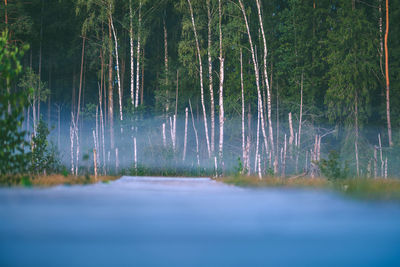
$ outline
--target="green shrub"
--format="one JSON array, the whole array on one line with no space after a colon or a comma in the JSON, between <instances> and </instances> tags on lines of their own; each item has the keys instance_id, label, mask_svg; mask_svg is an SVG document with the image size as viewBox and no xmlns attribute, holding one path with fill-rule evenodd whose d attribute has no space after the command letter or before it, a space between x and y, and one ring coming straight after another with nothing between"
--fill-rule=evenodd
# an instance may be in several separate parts
<instances>
[{"instance_id":1,"label":"green shrub","mask_svg":"<svg viewBox=\"0 0 400 267\"><path fill-rule=\"evenodd\" d=\"M331 151L328 156L328 160L325 159L321 159L321 160L318 164L322 174L324 176L330 180L343 179L348 177L348 166L347 162L345 162L345 166L341 169L339 158L339 153L335 151Z\"/></svg>"},{"instance_id":2,"label":"green shrub","mask_svg":"<svg viewBox=\"0 0 400 267\"><path fill-rule=\"evenodd\" d=\"M57 152L55 146L49 144L48 140L48 136L50 132L45 122L41 118L37 127L37 134L32 139L32 145L31 162L30 169L31 173L39 174L40 173L48 174L59 171L61 169L60 162L57 156Z\"/></svg>"},{"instance_id":3,"label":"green shrub","mask_svg":"<svg viewBox=\"0 0 400 267\"><path fill-rule=\"evenodd\" d=\"M26 167L29 160L29 154L25 152L25 148L28 144L25 139L26 132L21 130L22 124L24 120L23 115L24 108L27 107L28 101L27 92L11 91L13 83L22 70L22 67L19 60L23 55L23 51L27 49L26 47L21 50L8 42L7 35L7 30L0 35L0 127L1 131L0 138L0 176L8 174L22 173L26 171Z\"/></svg>"}]
</instances>

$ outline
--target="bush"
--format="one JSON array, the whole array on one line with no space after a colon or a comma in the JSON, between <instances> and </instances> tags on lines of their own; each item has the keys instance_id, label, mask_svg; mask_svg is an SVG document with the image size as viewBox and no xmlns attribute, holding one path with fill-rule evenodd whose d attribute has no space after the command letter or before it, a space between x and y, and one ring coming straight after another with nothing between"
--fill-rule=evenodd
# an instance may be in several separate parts
<instances>
[{"instance_id":1,"label":"bush","mask_svg":"<svg viewBox=\"0 0 400 267\"><path fill-rule=\"evenodd\" d=\"M25 152L25 148L28 144L25 139L26 132L21 130L24 119L22 115L24 109L28 104L26 92L11 91L13 82L21 72L22 68L19 60L23 55L23 51L8 43L7 36L7 30L0 37L0 127L1 131L0 138L0 175L5 175L9 174L22 173L26 171L26 167L29 160L29 154Z\"/></svg>"},{"instance_id":2,"label":"bush","mask_svg":"<svg viewBox=\"0 0 400 267\"><path fill-rule=\"evenodd\" d=\"M30 169L31 173L39 174L40 173L49 174L61 170L60 162L57 156L57 152L55 146L48 143L48 136L50 132L45 122L41 118L37 127L37 134L32 139L32 145L31 162Z\"/></svg>"},{"instance_id":3,"label":"bush","mask_svg":"<svg viewBox=\"0 0 400 267\"><path fill-rule=\"evenodd\" d=\"M324 176L330 180L343 179L348 177L348 165L346 161L344 168L342 169L340 165L338 152L334 151L331 151L328 156L328 160L324 159L321 160L318 164L322 174Z\"/></svg>"}]
</instances>

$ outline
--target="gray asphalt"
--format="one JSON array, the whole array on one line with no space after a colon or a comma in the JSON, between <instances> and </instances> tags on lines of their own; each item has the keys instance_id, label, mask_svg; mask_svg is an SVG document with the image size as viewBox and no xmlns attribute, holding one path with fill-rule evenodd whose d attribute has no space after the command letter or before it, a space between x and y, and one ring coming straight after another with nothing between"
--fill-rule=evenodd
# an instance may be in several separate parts
<instances>
[{"instance_id":1,"label":"gray asphalt","mask_svg":"<svg viewBox=\"0 0 400 267\"><path fill-rule=\"evenodd\" d=\"M0 189L0 266L400 266L400 203L365 202L344 198L331 192L287 189L244 189L227 185L205 178L155 178L124 177L116 182L86 186L62 186L46 189Z\"/></svg>"}]
</instances>

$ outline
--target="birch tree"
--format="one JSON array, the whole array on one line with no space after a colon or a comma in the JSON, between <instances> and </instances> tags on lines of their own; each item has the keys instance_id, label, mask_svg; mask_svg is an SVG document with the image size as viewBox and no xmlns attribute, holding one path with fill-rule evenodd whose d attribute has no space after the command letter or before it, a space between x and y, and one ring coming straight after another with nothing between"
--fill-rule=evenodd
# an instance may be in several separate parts
<instances>
[{"instance_id":1,"label":"birch tree","mask_svg":"<svg viewBox=\"0 0 400 267\"><path fill-rule=\"evenodd\" d=\"M201 54L199 42L196 27L195 22L191 0L188 0L189 7L191 18L194 36L195 36L195 40L198 58L199 68L200 83L201 95L201 102L203 114L205 133L207 146L208 156L211 157L210 143L209 140L208 127L207 118L204 100L203 76L203 72Z\"/></svg>"},{"instance_id":2,"label":"birch tree","mask_svg":"<svg viewBox=\"0 0 400 267\"><path fill-rule=\"evenodd\" d=\"M262 104L262 100L260 86L260 81L258 69L258 64L256 58L256 53L255 53L252 39L249 24L247 18L246 11L244 6L242 0L238 0L244 19L247 32L251 51L254 70L256 81L257 94L258 102L258 111L260 114L261 124L261 128L263 136L266 152L269 151L268 148L268 143L266 133L265 131L264 120Z\"/></svg>"}]
</instances>

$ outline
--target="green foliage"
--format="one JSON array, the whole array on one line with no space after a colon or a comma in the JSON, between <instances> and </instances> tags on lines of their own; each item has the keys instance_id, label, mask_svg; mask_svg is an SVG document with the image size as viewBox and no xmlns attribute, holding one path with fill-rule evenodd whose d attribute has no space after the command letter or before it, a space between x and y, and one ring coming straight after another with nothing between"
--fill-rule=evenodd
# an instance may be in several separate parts
<instances>
[{"instance_id":1,"label":"green foliage","mask_svg":"<svg viewBox=\"0 0 400 267\"><path fill-rule=\"evenodd\" d=\"M348 167L346 161L344 168L341 168L339 158L339 154L335 151L331 151L328 156L328 160L324 159L321 159L321 160L318 164L320 168L322 175L331 180L343 179L348 177L348 171L349 173Z\"/></svg>"},{"instance_id":2,"label":"green foliage","mask_svg":"<svg viewBox=\"0 0 400 267\"><path fill-rule=\"evenodd\" d=\"M25 72L20 81L18 85L22 90L30 92L29 93L29 101L31 105L36 101L40 101L42 102L46 101L48 96L50 92L45 82L41 81L39 75L34 72L31 68L28 68Z\"/></svg>"},{"instance_id":3,"label":"green foliage","mask_svg":"<svg viewBox=\"0 0 400 267\"><path fill-rule=\"evenodd\" d=\"M24 119L22 115L24 109L27 105L27 96L25 92L11 92L11 84L15 80L22 69L19 60L23 54L24 48L21 50L14 46L8 43L7 32L3 32L0 38L0 127L1 131L0 138L0 175L25 172L28 160L28 155L25 151L25 147L29 144L25 141L26 132L21 130L22 123Z\"/></svg>"},{"instance_id":4,"label":"green foliage","mask_svg":"<svg viewBox=\"0 0 400 267\"><path fill-rule=\"evenodd\" d=\"M60 171L60 162L57 156L57 152L54 146L50 145L48 141L48 136L50 132L45 122L41 119L38 124L37 128L37 132L36 136L33 136L32 141L32 152L30 169L31 173L38 174L42 173L49 174L56 171Z\"/></svg>"}]
</instances>

